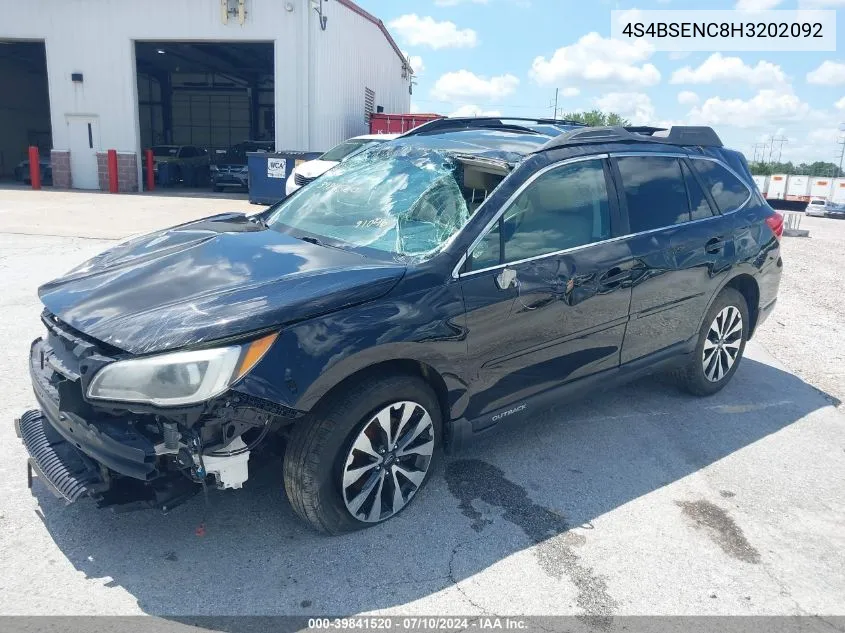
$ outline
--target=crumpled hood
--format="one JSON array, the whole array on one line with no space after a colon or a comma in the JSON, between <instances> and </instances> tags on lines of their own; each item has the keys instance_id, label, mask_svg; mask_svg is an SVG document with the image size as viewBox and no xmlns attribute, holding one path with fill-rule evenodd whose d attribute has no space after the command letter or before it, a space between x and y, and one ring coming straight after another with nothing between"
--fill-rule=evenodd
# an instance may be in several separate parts
<instances>
[{"instance_id":1,"label":"crumpled hood","mask_svg":"<svg viewBox=\"0 0 845 633\"><path fill-rule=\"evenodd\" d=\"M225 214L131 239L93 258L65 275L38 288L39 296L48 310L77 331L136 355L167 350L290 323L374 299L387 293L405 273L402 265L363 258L355 253L312 244L249 221L243 214Z\"/></svg>"}]
</instances>

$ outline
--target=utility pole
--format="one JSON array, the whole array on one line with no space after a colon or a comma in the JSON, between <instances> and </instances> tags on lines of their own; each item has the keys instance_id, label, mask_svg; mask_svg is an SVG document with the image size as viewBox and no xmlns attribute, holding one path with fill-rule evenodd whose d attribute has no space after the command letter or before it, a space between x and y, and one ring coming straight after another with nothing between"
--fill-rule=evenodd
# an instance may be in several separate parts
<instances>
[{"instance_id":1,"label":"utility pole","mask_svg":"<svg viewBox=\"0 0 845 633\"><path fill-rule=\"evenodd\" d=\"M784 143L788 143L788 139L785 137L774 138L773 136L772 141L773 146L775 142L779 142L779 147L778 158L777 162L780 163L782 154L782 148Z\"/></svg>"},{"instance_id":2,"label":"utility pole","mask_svg":"<svg viewBox=\"0 0 845 633\"><path fill-rule=\"evenodd\" d=\"M558 100L559 88L555 88L555 96L553 106L553 116L552 118L556 120L558 118L557 113L558 115Z\"/></svg>"},{"instance_id":3,"label":"utility pole","mask_svg":"<svg viewBox=\"0 0 845 633\"><path fill-rule=\"evenodd\" d=\"M752 145L754 156L753 161L757 163L757 155L758 149L762 149L761 156L761 163L765 157L765 151L766 143L756 143Z\"/></svg>"},{"instance_id":4,"label":"utility pole","mask_svg":"<svg viewBox=\"0 0 845 633\"><path fill-rule=\"evenodd\" d=\"M845 159L845 137L844 137L838 141L837 140L837 144L843 146L840 152L839 161L839 175L842 176L843 163L843 159Z\"/></svg>"}]
</instances>

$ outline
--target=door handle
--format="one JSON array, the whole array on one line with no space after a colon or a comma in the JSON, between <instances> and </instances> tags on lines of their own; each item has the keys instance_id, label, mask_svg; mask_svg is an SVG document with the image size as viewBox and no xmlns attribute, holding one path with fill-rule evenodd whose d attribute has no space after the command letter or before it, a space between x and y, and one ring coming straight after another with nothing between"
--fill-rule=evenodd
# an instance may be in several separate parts
<instances>
[{"instance_id":1,"label":"door handle","mask_svg":"<svg viewBox=\"0 0 845 633\"><path fill-rule=\"evenodd\" d=\"M614 267L602 275L599 280L601 285L606 288L611 288L617 286L624 281L631 278L632 274L630 269L626 270L616 267Z\"/></svg>"},{"instance_id":2,"label":"door handle","mask_svg":"<svg viewBox=\"0 0 845 633\"><path fill-rule=\"evenodd\" d=\"M724 248L725 242L721 237L717 237L709 240L705 245L705 252L709 254L717 254Z\"/></svg>"}]
</instances>

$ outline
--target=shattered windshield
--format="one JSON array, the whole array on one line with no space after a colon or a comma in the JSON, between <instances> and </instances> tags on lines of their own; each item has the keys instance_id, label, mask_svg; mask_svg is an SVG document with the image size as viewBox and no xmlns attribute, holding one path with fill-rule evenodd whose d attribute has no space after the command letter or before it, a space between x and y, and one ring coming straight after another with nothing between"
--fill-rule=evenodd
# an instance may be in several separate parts
<instances>
[{"instance_id":1,"label":"shattered windshield","mask_svg":"<svg viewBox=\"0 0 845 633\"><path fill-rule=\"evenodd\" d=\"M369 145L380 143L380 140L372 139L352 139L341 143L319 157L319 160L330 161L334 161L338 162L357 151Z\"/></svg>"},{"instance_id":2,"label":"shattered windshield","mask_svg":"<svg viewBox=\"0 0 845 633\"><path fill-rule=\"evenodd\" d=\"M391 144L373 148L348 159L281 203L268 218L269 226L283 225L359 247L365 247L407 256L424 256L435 251L459 229L470 216L460 186L461 170L460 163L447 154L427 148Z\"/></svg>"}]
</instances>

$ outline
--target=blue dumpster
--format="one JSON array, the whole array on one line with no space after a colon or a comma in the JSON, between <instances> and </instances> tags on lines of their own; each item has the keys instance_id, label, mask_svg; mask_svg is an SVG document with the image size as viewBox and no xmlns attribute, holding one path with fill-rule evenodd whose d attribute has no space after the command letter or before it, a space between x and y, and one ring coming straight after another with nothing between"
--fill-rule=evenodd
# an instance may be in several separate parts
<instances>
[{"instance_id":1,"label":"blue dumpster","mask_svg":"<svg viewBox=\"0 0 845 633\"><path fill-rule=\"evenodd\" d=\"M314 159L320 156L320 152L289 151L272 153L262 152L247 152L249 184L249 202L255 204L272 204L285 197L285 183L295 166L302 162Z\"/></svg>"}]
</instances>

